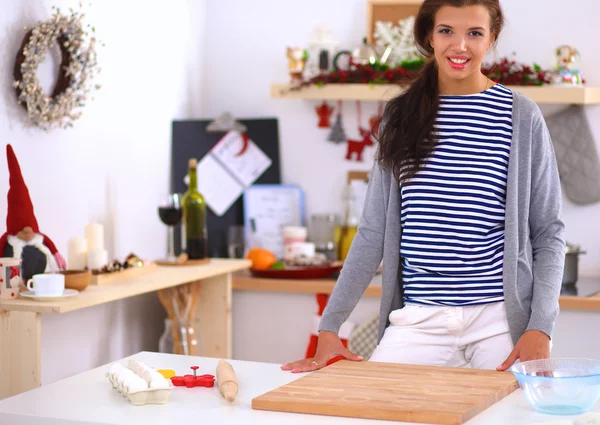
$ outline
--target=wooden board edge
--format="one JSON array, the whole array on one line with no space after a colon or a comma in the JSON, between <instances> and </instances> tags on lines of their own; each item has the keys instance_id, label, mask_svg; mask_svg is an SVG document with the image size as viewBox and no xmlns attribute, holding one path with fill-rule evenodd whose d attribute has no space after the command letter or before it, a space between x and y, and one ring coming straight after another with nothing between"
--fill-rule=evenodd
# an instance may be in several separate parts
<instances>
[{"instance_id":1,"label":"wooden board edge","mask_svg":"<svg viewBox=\"0 0 600 425\"><path fill-rule=\"evenodd\" d=\"M251 402L251 409L256 410L303 414L361 419L376 420L387 420L401 422L431 424L431 416L435 416L435 423L441 425L458 425L462 424L462 415L457 412L450 412L446 413L438 412L434 413L430 412L400 412L384 409L378 409L375 415L360 414L351 409L352 406L342 406L328 405L324 402L319 404L309 405L294 402L286 399L283 406L279 405L277 409L270 407L269 392L261 396L255 397ZM328 407L325 413L322 408L326 404Z\"/></svg>"},{"instance_id":2,"label":"wooden board edge","mask_svg":"<svg viewBox=\"0 0 600 425\"><path fill-rule=\"evenodd\" d=\"M104 274L94 275L93 274L89 284L91 285L99 286L114 283L117 281L120 281L124 279L142 276L151 273L157 269L157 263L152 263L142 267L130 268L122 271Z\"/></svg>"}]
</instances>

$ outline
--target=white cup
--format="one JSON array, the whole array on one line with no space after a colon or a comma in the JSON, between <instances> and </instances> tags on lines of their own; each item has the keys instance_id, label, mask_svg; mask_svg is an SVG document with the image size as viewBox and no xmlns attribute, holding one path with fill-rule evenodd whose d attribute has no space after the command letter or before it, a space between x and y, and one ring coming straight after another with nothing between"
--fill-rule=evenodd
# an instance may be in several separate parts
<instances>
[{"instance_id":1,"label":"white cup","mask_svg":"<svg viewBox=\"0 0 600 425\"><path fill-rule=\"evenodd\" d=\"M35 293L35 295L48 296L59 296L64 294L65 286L64 274L55 274L50 273L46 274L37 274L27 281L27 289Z\"/></svg>"}]
</instances>

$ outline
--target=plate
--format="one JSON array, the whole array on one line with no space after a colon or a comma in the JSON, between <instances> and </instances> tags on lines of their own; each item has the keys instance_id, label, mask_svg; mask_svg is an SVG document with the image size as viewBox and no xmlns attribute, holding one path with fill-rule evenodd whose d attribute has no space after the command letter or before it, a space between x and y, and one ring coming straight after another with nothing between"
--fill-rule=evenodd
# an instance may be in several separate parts
<instances>
[{"instance_id":1,"label":"plate","mask_svg":"<svg viewBox=\"0 0 600 425\"><path fill-rule=\"evenodd\" d=\"M308 267L304 268L300 267L289 267L285 269L274 269L260 270L250 269L251 274L256 277L279 279L315 279L331 277L333 275L339 272L342 268L342 263L336 263L329 266L315 267Z\"/></svg>"},{"instance_id":2,"label":"plate","mask_svg":"<svg viewBox=\"0 0 600 425\"><path fill-rule=\"evenodd\" d=\"M29 291L21 292L20 295L26 298L29 298L38 301L53 301L60 300L78 295L79 291L72 289L65 289L63 295L58 295L46 296L38 294L36 295L33 291Z\"/></svg>"}]
</instances>

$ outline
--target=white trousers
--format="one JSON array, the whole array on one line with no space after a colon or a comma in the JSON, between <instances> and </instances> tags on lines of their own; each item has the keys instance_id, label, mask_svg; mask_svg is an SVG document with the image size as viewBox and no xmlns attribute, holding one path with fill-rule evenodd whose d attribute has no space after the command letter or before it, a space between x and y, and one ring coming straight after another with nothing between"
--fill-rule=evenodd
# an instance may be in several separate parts
<instances>
[{"instance_id":1,"label":"white trousers","mask_svg":"<svg viewBox=\"0 0 600 425\"><path fill-rule=\"evenodd\" d=\"M460 307L430 306L407 304L402 308L391 312L389 316L390 323L369 361L456 367L470 367L480 369L496 369L508 356L514 347L509 331L504 301L490 304Z\"/></svg>"}]
</instances>

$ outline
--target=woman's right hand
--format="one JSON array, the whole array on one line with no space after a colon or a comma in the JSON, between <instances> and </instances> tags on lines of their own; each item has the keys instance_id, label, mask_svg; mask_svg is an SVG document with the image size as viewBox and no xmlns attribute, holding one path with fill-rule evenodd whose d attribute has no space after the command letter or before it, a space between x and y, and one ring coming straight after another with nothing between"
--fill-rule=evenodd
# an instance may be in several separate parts
<instances>
[{"instance_id":1,"label":"woman's right hand","mask_svg":"<svg viewBox=\"0 0 600 425\"><path fill-rule=\"evenodd\" d=\"M328 361L338 356L342 356L349 360L360 361L364 358L353 353L344 347L337 333L326 331L320 331L319 334L316 353L314 358L300 360L280 366L282 370L289 370L293 373L312 371L319 369L326 366Z\"/></svg>"}]
</instances>

